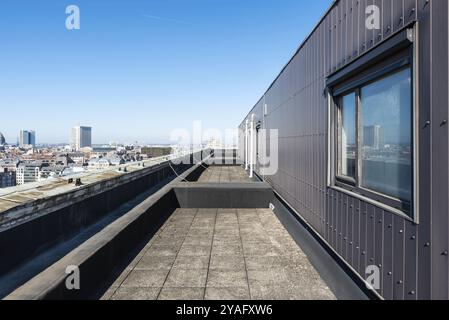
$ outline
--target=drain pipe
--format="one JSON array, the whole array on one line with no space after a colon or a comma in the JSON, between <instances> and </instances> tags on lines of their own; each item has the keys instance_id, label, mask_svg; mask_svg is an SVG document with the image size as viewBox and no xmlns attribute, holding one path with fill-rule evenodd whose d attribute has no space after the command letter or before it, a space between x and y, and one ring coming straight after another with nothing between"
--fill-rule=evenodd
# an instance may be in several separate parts
<instances>
[{"instance_id":1,"label":"drain pipe","mask_svg":"<svg viewBox=\"0 0 449 320\"><path fill-rule=\"evenodd\" d=\"M244 149L245 155L245 169L247 172L248 168L248 126L249 122L250 121L246 120L245 127L245 151Z\"/></svg>"},{"instance_id":2,"label":"drain pipe","mask_svg":"<svg viewBox=\"0 0 449 320\"><path fill-rule=\"evenodd\" d=\"M250 130L250 173L249 177L252 178L253 178L254 165L254 121L255 115L253 114L251 115Z\"/></svg>"}]
</instances>

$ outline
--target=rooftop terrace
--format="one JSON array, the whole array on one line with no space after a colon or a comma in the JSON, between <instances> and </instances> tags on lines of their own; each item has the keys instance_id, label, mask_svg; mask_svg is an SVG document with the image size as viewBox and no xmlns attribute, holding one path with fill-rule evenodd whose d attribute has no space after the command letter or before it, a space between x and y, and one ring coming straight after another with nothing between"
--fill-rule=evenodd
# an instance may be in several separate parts
<instances>
[{"instance_id":1,"label":"rooftop terrace","mask_svg":"<svg viewBox=\"0 0 449 320\"><path fill-rule=\"evenodd\" d=\"M210 165L206 160L187 169L172 181L167 181L153 193L143 186L139 190L146 191L134 199L124 198L120 188L128 188L136 183L110 187L112 194L105 199L122 205L119 209L104 213L102 219L82 228L52 249L48 246L40 257L26 261L11 273L0 276L0 281L12 288L3 292L5 299L68 299L87 298L121 300L179 300L224 300L233 299L256 300L281 300L324 299L329 300L348 296L336 290L335 283L329 285L329 278L314 254L310 255L310 243L305 243L288 229L285 219L280 219L280 206L275 209L271 202L275 201L273 192L268 184L249 178L243 167L236 165ZM35 223L39 229L42 221L57 219L58 223L71 223L82 208L95 205L95 201L83 200L71 209L43 215L23 224L32 229ZM83 281L81 291L70 291L65 288L66 268L69 264L79 266ZM158 170L172 173L168 165L147 174L159 178ZM95 196L102 202L104 197L100 194ZM148 182L148 176L138 178ZM64 215L66 220L59 220L59 215ZM17 236L11 232L4 237ZM307 231L303 229L303 238Z\"/></svg>"}]
</instances>

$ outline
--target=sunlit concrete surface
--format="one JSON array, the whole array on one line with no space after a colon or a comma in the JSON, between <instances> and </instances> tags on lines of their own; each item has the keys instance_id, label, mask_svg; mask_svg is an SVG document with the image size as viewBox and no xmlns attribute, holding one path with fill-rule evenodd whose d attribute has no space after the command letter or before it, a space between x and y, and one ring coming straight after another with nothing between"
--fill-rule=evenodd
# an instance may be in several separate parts
<instances>
[{"instance_id":1,"label":"sunlit concrete surface","mask_svg":"<svg viewBox=\"0 0 449 320\"><path fill-rule=\"evenodd\" d=\"M238 166L211 166L206 169L202 174L198 181L199 182L218 183L241 182L249 182L251 181L242 167Z\"/></svg>"},{"instance_id":2,"label":"sunlit concrete surface","mask_svg":"<svg viewBox=\"0 0 449 320\"><path fill-rule=\"evenodd\" d=\"M175 300L179 299L196 300L225 300L229 299L262 300L290 300L335 299L333 294L323 281L306 256L289 235L272 211L268 209L178 209L116 280L101 299L132 300ZM229 170L219 170L221 174Z\"/></svg>"}]
</instances>

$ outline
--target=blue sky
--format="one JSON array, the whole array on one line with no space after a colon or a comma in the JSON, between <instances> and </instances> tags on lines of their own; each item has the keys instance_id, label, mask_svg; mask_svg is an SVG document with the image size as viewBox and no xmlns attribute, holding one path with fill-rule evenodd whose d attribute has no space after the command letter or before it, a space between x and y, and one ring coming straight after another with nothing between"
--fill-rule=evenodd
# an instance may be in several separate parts
<instances>
[{"instance_id":1,"label":"blue sky","mask_svg":"<svg viewBox=\"0 0 449 320\"><path fill-rule=\"evenodd\" d=\"M257 101L331 3L330 0L116 0L1 0L0 8L0 130L9 142L15 142L20 129L36 129L38 143L68 143L69 128L79 123L93 126L93 143L122 142L168 143L170 131L177 128L190 129L194 120L201 120L204 128L236 128L248 111ZM81 10L81 30L68 31L65 27L65 7L76 4Z\"/></svg>"}]
</instances>

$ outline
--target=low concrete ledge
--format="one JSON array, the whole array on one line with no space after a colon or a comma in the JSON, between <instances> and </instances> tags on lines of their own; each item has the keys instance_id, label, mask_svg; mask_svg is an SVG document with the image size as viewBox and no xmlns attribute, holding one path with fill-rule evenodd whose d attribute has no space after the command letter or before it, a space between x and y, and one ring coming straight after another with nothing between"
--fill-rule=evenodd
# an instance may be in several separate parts
<instances>
[{"instance_id":1,"label":"low concrete ledge","mask_svg":"<svg viewBox=\"0 0 449 320\"><path fill-rule=\"evenodd\" d=\"M116 208L150 188L176 177L168 162L155 167L149 168L138 172L95 184L82 187L78 190L46 199L45 207L39 206L29 208L31 214L27 215L25 219L5 229L0 229L0 275L6 274L16 266L34 257L41 252L69 238L82 229L94 223Z\"/></svg>"},{"instance_id":2,"label":"low concrete ledge","mask_svg":"<svg viewBox=\"0 0 449 320\"><path fill-rule=\"evenodd\" d=\"M174 191L179 203L182 208L268 208L274 197L272 189L267 183L256 182L254 183L184 183L175 184Z\"/></svg>"},{"instance_id":3,"label":"low concrete ledge","mask_svg":"<svg viewBox=\"0 0 449 320\"><path fill-rule=\"evenodd\" d=\"M57 262L8 295L4 300L32 300L49 299L53 300L66 299L84 299L91 298L101 286L110 276L118 261L125 259L134 248L146 238L154 234L162 225L179 205L175 194L173 190L173 186L197 169L198 165L188 170L163 188L91 238ZM67 290L65 282L67 278L66 270L67 266L78 266L80 273L80 290Z\"/></svg>"}]
</instances>

